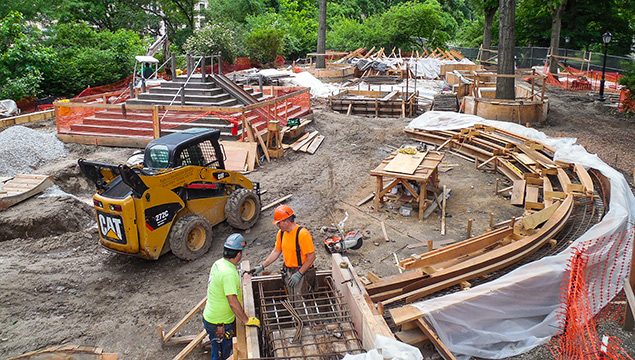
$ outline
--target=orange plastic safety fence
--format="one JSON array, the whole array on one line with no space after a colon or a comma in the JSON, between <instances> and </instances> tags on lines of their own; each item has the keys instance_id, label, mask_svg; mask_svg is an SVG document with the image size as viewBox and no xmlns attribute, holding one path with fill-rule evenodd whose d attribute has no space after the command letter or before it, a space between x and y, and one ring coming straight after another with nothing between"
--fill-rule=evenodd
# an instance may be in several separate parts
<instances>
[{"instance_id":1,"label":"orange plastic safety fence","mask_svg":"<svg viewBox=\"0 0 635 360\"><path fill-rule=\"evenodd\" d=\"M105 106L101 107L93 105L89 107L79 106L61 106L56 107L56 120L58 133L62 134L71 133L80 133L93 136L105 135L128 136L154 137L153 109L130 109L123 106L119 107ZM210 114L210 112L194 111L159 111L157 115L160 130L168 130L192 122Z\"/></svg>"},{"instance_id":2,"label":"orange plastic safety fence","mask_svg":"<svg viewBox=\"0 0 635 360\"><path fill-rule=\"evenodd\" d=\"M632 95L629 90L623 89L620 93L620 97L618 105L618 110L621 112L627 111L631 112L635 112L635 96Z\"/></svg>"},{"instance_id":3,"label":"orange plastic safety fence","mask_svg":"<svg viewBox=\"0 0 635 360\"><path fill-rule=\"evenodd\" d=\"M572 249L572 254L568 264L568 270L561 288L561 305L558 313L559 327L562 333L550 342L549 347L554 357L559 360L572 359L631 359L614 340L604 342L604 347L597 335L595 315L603 308L619 293L623 279L627 278L630 270L630 252L624 249L632 249L635 227L626 231L603 238L590 240Z\"/></svg>"},{"instance_id":4,"label":"orange plastic safety fence","mask_svg":"<svg viewBox=\"0 0 635 360\"><path fill-rule=\"evenodd\" d=\"M569 66L557 75L555 75L549 72L547 63L545 64L544 73L547 77L546 82L552 86L556 86L573 91L599 91L601 84L602 72L594 70L586 71L574 68ZM605 72L605 83L604 88L605 92L620 92L621 88L618 82L623 75L612 72L611 73Z\"/></svg>"},{"instance_id":5,"label":"orange plastic safety fence","mask_svg":"<svg viewBox=\"0 0 635 360\"><path fill-rule=\"evenodd\" d=\"M267 128L268 122L274 120L279 122L281 126L286 126L289 119L301 117L311 112L310 93L306 92L269 105L239 113L233 113L213 112L214 115L232 125L232 135L241 135L241 140L248 134L242 131L243 117L245 121L250 123L254 130L261 131ZM293 93L304 88L298 87L264 87L262 93L270 96L269 100ZM258 90L258 87L253 88Z\"/></svg>"}]
</instances>

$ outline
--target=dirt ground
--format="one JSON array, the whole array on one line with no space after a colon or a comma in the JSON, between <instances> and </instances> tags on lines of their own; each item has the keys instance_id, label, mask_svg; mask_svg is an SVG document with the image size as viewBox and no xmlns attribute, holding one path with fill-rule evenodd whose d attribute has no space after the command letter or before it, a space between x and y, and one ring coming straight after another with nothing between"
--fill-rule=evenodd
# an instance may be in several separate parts
<instances>
[{"instance_id":1,"label":"dirt ground","mask_svg":"<svg viewBox=\"0 0 635 360\"><path fill-rule=\"evenodd\" d=\"M0 217L0 270L0 359L60 344L92 345L119 354L119 359L170 359L181 350L181 346L161 347L156 325L169 329L205 296L209 268L222 254L222 242L234 229L223 223L214 228L215 243L206 255L194 261L183 261L168 253L153 262L111 253L100 247L90 199L95 188L79 172L77 161L79 157L116 163L124 162L134 150L67 144L67 157L36 169L37 173L52 174L59 189L76 197L36 197L5 210ZM378 119L330 113L320 101L314 104L315 118L308 130L317 130L327 138L314 155L288 151L283 158L264 165L246 176L261 183L263 206L290 193L292 197L286 203L297 213L297 222L311 230L316 247L318 268L327 269L331 260L322 245L324 238L336 234L328 228L348 217L344 224L345 230L361 230L365 241L363 247L346 253L361 275L371 270L381 277L398 273L392 252L402 259L425 250L425 246L410 248L406 245L434 241L437 246L466 238L467 219L474 219L472 234L480 234L488 228L490 212L498 222L521 214L522 209L509 205L509 201L493 195L496 174L476 171L473 164L448 153L444 160L454 168L440 175L440 182L452 190L447 206L447 235L440 236L440 215L436 213L420 223L414 213L409 217L400 216L397 206L385 207L374 213L371 202L359 207L354 205L373 190L375 182L368 173L397 147L414 143L401 131L410 119ZM570 93L557 88L548 88L551 108L548 120L537 128L551 136L576 137L584 147L624 173L632 185L635 162L635 118L623 117L611 104L594 102L594 97L584 93ZM253 264L261 263L272 249L277 228L271 223L273 208L263 212L255 227L244 233L248 243L244 257ZM551 357L542 348L518 358L541 359ZM194 334L202 329L198 318L181 334ZM207 359L210 354L195 350L188 359ZM633 346L633 333L615 335ZM384 240L380 225L383 220L386 226L390 242ZM52 130L53 122L32 126ZM611 327L617 334L619 323ZM280 267L280 260L269 269Z\"/></svg>"}]
</instances>

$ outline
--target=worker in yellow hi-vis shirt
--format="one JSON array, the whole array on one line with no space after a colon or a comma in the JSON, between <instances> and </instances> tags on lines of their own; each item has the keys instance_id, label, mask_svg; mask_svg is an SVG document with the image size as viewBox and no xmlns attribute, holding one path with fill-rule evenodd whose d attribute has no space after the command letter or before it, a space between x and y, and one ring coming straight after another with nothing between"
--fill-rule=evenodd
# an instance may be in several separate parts
<instances>
[{"instance_id":1,"label":"worker in yellow hi-vis shirt","mask_svg":"<svg viewBox=\"0 0 635 360\"><path fill-rule=\"evenodd\" d=\"M216 261L211 268L208 283L207 300L203 315L203 324L210 338L212 360L229 358L232 352L232 338L234 334L236 317L247 326L260 326L260 321L256 318L247 316L242 306L242 294L240 277L236 266L242 258L242 251L245 245L245 241L242 235L236 233L229 236L224 245L223 258Z\"/></svg>"}]
</instances>

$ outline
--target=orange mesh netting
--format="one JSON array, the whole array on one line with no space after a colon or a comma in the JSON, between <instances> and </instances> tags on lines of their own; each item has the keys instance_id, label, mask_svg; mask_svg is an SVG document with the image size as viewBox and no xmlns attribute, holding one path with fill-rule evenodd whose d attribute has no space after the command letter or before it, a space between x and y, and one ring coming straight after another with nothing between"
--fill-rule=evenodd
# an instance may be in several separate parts
<instances>
[{"instance_id":1,"label":"orange mesh netting","mask_svg":"<svg viewBox=\"0 0 635 360\"><path fill-rule=\"evenodd\" d=\"M633 360L619 345L618 341L614 338L605 336L602 341L598 338L595 315L602 305L606 304L618 294L620 289L614 285L621 282L615 280L627 278L630 267L629 261L620 255L621 250L632 248L634 228L630 230L604 238L588 241L573 249L568 265L568 271L561 288L561 307L558 313L559 327L562 333L552 340L549 347L555 359L582 359L586 360L601 359L610 359ZM597 249L608 249L608 251L597 251Z\"/></svg>"},{"instance_id":2,"label":"orange mesh netting","mask_svg":"<svg viewBox=\"0 0 635 360\"><path fill-rule=\"evenodd\" d=\"M278 101L272 104L246 111L243 113L233 113L213 112L214 115L232 124L232 135L240 135L243 140L247 136L246 132L242 131L243 114L246 121L250 123L254 129L260 132L267 128L268 122L274 120L279 122L281 126L286 126L289 118L298 118L307 114L311 113L310 94L308 91L293 97ZM268 95L270 100L304 89L300 87L263 87L263 91L264 95ZM254 87L254 91L259 91L259 87Z\"/></svg>"},{"instance_id":3,"label":"orange mesh netting","mask_svg":"<svg viewBox=\"0 0 635 360\"><path fill-rule=\"evenodd\" d=\"M555 75L549 72L548 63L546 63L543 71L547 78L546 82L551 85L574 91L599 91L602 76L602 72L593 70L587 71L583 71L569 66L561 72ZM614 72L605 72L605 91L618 93L621 87L617 81L624 75Z\"/></svg>"}]
</instances>

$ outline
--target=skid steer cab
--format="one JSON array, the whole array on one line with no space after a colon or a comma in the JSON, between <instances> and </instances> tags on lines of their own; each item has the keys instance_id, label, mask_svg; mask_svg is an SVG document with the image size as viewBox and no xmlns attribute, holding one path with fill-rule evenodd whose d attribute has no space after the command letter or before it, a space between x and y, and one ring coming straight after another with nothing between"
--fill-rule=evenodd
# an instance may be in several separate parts
<instances>
[{"instance_id":1,"label":"skid steer cab","mask_svg":"<svg viewBox=\"0 0 635 360\"><path fill-rule=\"evenodd\" d=\"M232 227L243 230L252 227L258 220L261 210L261 203L258 183L253 183L240 173L225 170L223 152L219 143L220 130L191 129L185 131L164 136L149 143L145 149L143 163L135 166L109 164L81 159L77 161L83 174L95 183L97 190L93 198L101 245L111 251L154 260L169 250L180 259L193 260L205 254L212 244L212 226L226 220Z\"/></svg>"}]
</instances>

